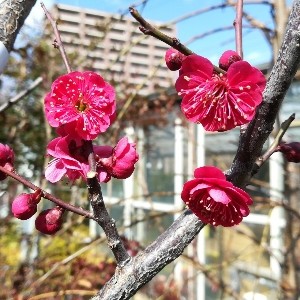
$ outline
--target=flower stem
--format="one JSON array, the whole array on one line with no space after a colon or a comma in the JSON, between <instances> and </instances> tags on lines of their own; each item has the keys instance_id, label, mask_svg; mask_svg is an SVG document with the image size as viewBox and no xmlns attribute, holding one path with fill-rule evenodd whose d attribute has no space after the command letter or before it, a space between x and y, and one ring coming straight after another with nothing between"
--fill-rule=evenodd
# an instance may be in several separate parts
<instances>
[{"instance_id":1,"label":"flower stem","mask_svg":"<svg viewBox=\"0 0 300 300\"><path fill-rule=\"evenodd\" d=\"M68 73L72 72L63 44L60 35L59 30L58 30L56 21L55 21L50 13L46 8L43 2L41 2L41 6L44 11L46 16L50 23L53 29L55 37L54 43L53 44L54 48L58 48L65 65L68 72Z\"/></svg>"},{"instance_id":2,"label":"flower stem","mask_svg":"<svg viewBox=\"0 0 300 300\"><path fill-rule=\"evenodd\" d=\"M42 197L49 200L59 206L67 210L75 213L90 219L94 219L94 217L92 213L80 207L77 207L67 203L60 199L41 189L23 177L13 171L10 171L5 168L1 166L0 167L0 171L4 173L18 181L29 188L35 191L40 189L42 192Z\"/></svg>"}]
</instances>

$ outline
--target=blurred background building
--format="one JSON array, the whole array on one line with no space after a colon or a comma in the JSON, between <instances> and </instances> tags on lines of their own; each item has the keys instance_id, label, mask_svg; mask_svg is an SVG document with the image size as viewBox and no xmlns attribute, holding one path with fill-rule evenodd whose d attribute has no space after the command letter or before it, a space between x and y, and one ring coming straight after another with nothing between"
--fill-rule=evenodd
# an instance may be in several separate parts
<instances>
[{"instance_id":1,"label":"blurred background building","mask_svg":"<svg viewBox=\"0 0 300 300\"><path fill-rule=\"evenodd\" d=\"M134 91L136 85L143 85L138 94L147 95L154 92L157 87L168 88L174 83L174 74L168 70L165 64L161 63L169 46L154 38L146 38L139 29L139 23L132 18L126 16L61 4L55 4L52 10L53 15L58 22L59 29L66 51L70 55L76 53L85 58L85 66L90 69L106 75L106 80L124 84L129 84ZM160 28L166 34L172 37L176 37L176 29L175 25L167 26L162 26L162 23L153 22L153 25ZM50 38L51 44L53 39L52 29L49 28ZM148 75L153 73L151 80L148 80Z\"/></svg>"}]
</instances>

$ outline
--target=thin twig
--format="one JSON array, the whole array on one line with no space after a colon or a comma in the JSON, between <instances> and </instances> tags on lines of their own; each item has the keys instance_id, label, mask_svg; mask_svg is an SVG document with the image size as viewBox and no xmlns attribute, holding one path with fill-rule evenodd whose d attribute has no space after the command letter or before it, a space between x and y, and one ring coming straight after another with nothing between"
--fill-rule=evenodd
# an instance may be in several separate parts
<instances>
[{"instance_id":1,"label":"thin twig","mask_svg":"<svg viewBox=\"0 0 300 300\"><path fill-rule=\"evenodd\" d=\"M94 219L94 217L92 213L80 207L77 207L65 202L62 200L41 189L43 198L47 199L61 207L69 211L71 211L75 213L90 219ZM29 181L23 177L12 171L7 170L5 167L0 166L0 171L4 173L18 181L29 188L35 191L39 189L40 189L40 188Z\"/></svg>"},{"instance_id":2,"label":"thin twig","mask_svg":"<svg viewBox=\"0 0 300 300\"><path fill-rule=\"evenodd\" d=\"M270 157L273 153L278 151L278 147L284 135L288 129L295 118L295 113L293 113L290 117L281 124L280 129L277 134L273 142L267 151L261 156L257 159L255 163L255 167L253 168L252 175L256 174L259 169Z\"/></svg>"},{"instance_id":3,"label":"thin twig","mask_svg":"<svg viewBox=\"0 0 300 300\"><path fill-rule=\"evenodd\" d=\"M20 92L12 98L0 106L0 112L2 112L4 111L20 100L24 97L31 93L36 87L40 85L43 80L42 77L38 77L38 78L34 80L28 88Z\"/></svg>"},{"instance_id":4,"label":"thin twig","mask_svg":"<svg viewBox=\"0 0 300 300\"><path fill-rule=\"evenodd\" d=\"M225 31L229 30L233 30L233 28L231 24L230 26L226 26L218 28L213 29L211 30L192 37L187 41L186 40L185 44L190 44L195 41L203 38L209 35L215 34L216 33ZM248 28L253 29L254 27L250 25L250 26L245 25L244 28Z\"/></svg>"},{"instance_id":5,"label":"thin twig","mask_svg":"<svg viewBox=\"0 0 300 300\"><path fill-rule=\"evenodd\" d=\"M115 220L111 218L105 206L100 185L96 177L92 174L88 173L87 181L88 183L89 201L91 204L94 212L94 216L95 220L102 228L107 237L108 244L114 255L118 266L122 267L132 259L127 252L121 239L119 235L116 227Z\"/></svg>"},{"instance_id":6,"label":"thin twig","mask_svg":"<svg viewBox=\"0 0 300 300\"><path fill-rule=\"evenodd\" d=\"M46 16L50 23L53 29L55 36L54 44L53 45L54 47L59 49L60 53L65 65L68 72L68 73L72 72L67 56L61 39L60 34L58 30L56 21L55 21L50 13L46 8L43 2L41 2L41 6L44 11Z\"/></svg>"},{"instance_id":7,"label":"thin twig","mask_svg":"<svg viewBox=\"0 0 300 300\"><path fill-rule=\"evenodd\" d=\"M237 0L236 9L236 17L233 24L234 24L235 30L236 49L236 51L242 59L243 57L242 38L242 26L243 8L243 0Z\"/></svg>"},{"instance_id":8,"label":"thin twig","mask_svg":"<svg viewBox=\"0 0 300 300\"><path fill-rule=\"evenodd\" d=\"M141 25L139 28L144 35L149 35L154 37L158 39L172 47L185 55L190 55L195 53L181 43L177 38L173 37L171 37L163 33L145 20L135 8L131 7L130 6L129 11L131 14ZM226 72L220 68L216 66L214 66L214 68L215 72L225 74Z\"/></svg>"}]
</instances>

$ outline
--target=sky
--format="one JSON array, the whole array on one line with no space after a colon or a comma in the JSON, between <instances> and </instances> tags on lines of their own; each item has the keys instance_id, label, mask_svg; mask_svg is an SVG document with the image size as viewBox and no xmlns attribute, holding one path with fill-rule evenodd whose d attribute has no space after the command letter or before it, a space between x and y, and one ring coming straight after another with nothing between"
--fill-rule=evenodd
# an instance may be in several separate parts
<instances>
[{"instance_id":1,"label":"sky","mask_svg":"<svg viewBox=\"0 0 300 300\"><path fill-rule=\"evenodd\" d=\"M145 7L138 6L137 8L147 20L154 20L162 22L168 22L197 10L214 5L220 5L224 0L148 0ZM188 19L177 24L177 29L178 37L182 43L185 43L194 37L213 30L217 30L231 26L235 17L235 12L233 8L223 8L214 10ZM224 51L230 49L235 50L235 42L234 29L229 30L223 30L217 33L211 34L195 41L187 46L198 54L207 57L216 65L219 58ZM271 50L269 45L260 30L249 28L243 28L243 45L244 59L255 65L269 62L271 59ZM128 7L133 4L143 2L136 0L45 0L44 3L49 8L55 3L65 4L115 13L126 13L130 17L128 11ZM257 5L252 4L244 6L244 10L252 16L269 27L273 29L273 23L269 5ZM35 19L43 18L43 12L38 1L29 18L28 23Z\"/></svg>"}]
</instances>

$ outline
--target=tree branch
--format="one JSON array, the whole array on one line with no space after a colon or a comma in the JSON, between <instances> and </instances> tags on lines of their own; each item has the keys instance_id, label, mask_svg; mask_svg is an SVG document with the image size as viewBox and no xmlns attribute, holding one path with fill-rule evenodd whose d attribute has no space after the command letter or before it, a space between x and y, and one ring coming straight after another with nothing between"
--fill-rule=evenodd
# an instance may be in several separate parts
<instances>
[{"instance_id":1,"label":"tree branch","mask_svg":"<svg viewBox=\"0 0 300 300\"><path fill-rule=\"evenodd\" d=\"M235 185L242 187L247 183L251 176L255 161L260 155L264 144L273 129L274 124L282 102L298 68L300 60L300 8L300 0L295 0L292 8L283 42L279 52L278 58L272 70L263 94L263 102L257 111L256 115L249 125L245 133L241 135L237 152L228 175L228 180L232 181Z\"/></svg>"},{"instance_id":2,"label":"tree branch","mask_svg":"<svg viewBox=\"0 0 300 300\"><path fill-rule=\"evenodd\" d=\"M39 78L35 79L27 89L22 91L16 95L8 101L0 105L0 113L4 111L20 100L24 97L31 93L35 88L41 84L43 80L42 77L37 77Z\"/></svg>"},{"instance_id":3,"label":"tree branch","mask_svg":"<svg viewBox=\"0 0 300 300\"><path fill-rule=\"evenodd\" d=\"M37 0L11 0L9 1L3 1L0 5L0 40L5 46L9 52L12 50L15 40L20 29L23 25L25 20L29 14L32 8L35 4Z\"/></svg>"},{"instance_id":4,"label":"tree branch","mask_svg":"<svg viewBox=\"0 0 300 300\"><path fill-rule=\"evenodd\" d=\"M181 43L178 39L174 37L170 37L167 35L163 33L145 20L134 7L130 7L129 10L131 14L141 25L142 26L138 28L146 35L150 35L158 39L172 47L182 53L186 55L190 55L194 53L193 52ZM213 66L215 71L215 72L224 74L226 72L220 68L216 66Z\"/></svg>"},{"instance_id":5,"label":"tree branch","mask_svg":"<svg viewBox=\"0 0 300 300\"><path fill-rule=\"evenodd\" d=\"M87 177L89 197L89 200L93 208L94 214L94 219L102 228L106 235L108 240L108 244L114 255L116 259L117 265L121 268L129 262L130 262L131 258L127 252L121 239L118 233L115 222L110 216L105 206L100 185L96 177L95 176L95 172L89 172Z\"/></svg>"},{"instance_id":6,"label":"tree branch","mask_svg":"<svg viewBox=\"0 0 300 300\"><path fill-rule=\"evenodd\" d=\"M69 211L71 211L77 214L85 217L90 219L94 219L94 217L91 212L88 211L80 207L77 207L68 203L64 202L64 201L41 189L42 193L42 197L49 200L59 206ZM0 171L6 174L12 178L13 178L25 186L35 191L39 189L40 189L40 188L29 181L23 177L13 171L10 171L4 167L0 165Z\"/></svg>"},{"instance_id":7,"label":"tree branch","mask_svg":"<svg viewBox=\"0 0 300 300\"><path fill-rule=\"evenodd\" d=\"M141 252L115 274L105 285L98 295L92 298L92 300L124 300L128 299L138 291L142 286L148 282L161 270L168 264L173 261L182 254L186 246L189 244L205 225L189 210L185 210L183 214L163 233L150 245L145 250Z\"/></svg>"},{"instance_id":8,"label":"tree branch","mask_svg":"<svg viewBox=\"0 0 300 300\"><path fill-rule=\"evenodd\" d=\"M274 152L278 151L278 146L280 143L284 135L288 129L295 118L295 114L292 114L290 117L281 124L280 129L275 138L272 144L268 149L262 156L257 159L254 167L252 171L252 176L256 174L259 169L270 157Z\"/></svg>"},{"instance_id":9,"label":"tree branch","mask_svg":"<svg viewBox=\"0 0 300 300\"><path fill-rule=\"evenodd\" d=\"M68 73L72 72L69 61L64 48L57 25L52 16L46 8L43 2L41 2L41 6L44 11L46 16L50 23L53 29L55 36L54 42L53 44L54 48L58 48L65 65L68 72Z\"/></svg>"},{"instance_id":10,"label":"tree branch","mask_svg":"<svg viewBox=\"0 0 300 300\"><path fill-rule=\"evenodd\" d=\"M255 161L260 154L262 147L272 130L280 106L287 90L297 70L300 59L300 34L299 30L300 24L300 0L295 0L293 5L285 38L277 61L270 75L264 94L264 101L257 113L255 118L250 124L246 131L241 137L237 154L233 162L228 178L236 185L243 187L250 177ZM194 238L204 226L200 221L190 210L186 210L176 221L149 246L142 252L134 258L119 271L112 278L100 291L98 295L91 299L96 300L120 299L124 300L128 299L137 292L138 289L153 278L161 269L181 255L184 249Z\"/></svg>"}]
</instances>

